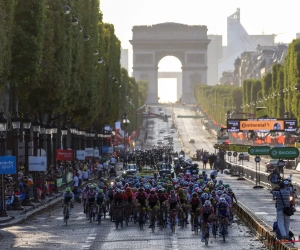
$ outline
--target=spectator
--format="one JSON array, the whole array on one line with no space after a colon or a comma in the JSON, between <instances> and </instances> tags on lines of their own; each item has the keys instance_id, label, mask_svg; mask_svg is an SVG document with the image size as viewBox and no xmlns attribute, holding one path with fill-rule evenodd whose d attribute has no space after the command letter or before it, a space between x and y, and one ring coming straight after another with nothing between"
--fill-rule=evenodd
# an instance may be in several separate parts
<instances>
[{"instance_id":1,"label":"spectator","mask_svg":"<svg viewBox=\"0 0 300 250\"><path fill-rule=\"evenodd\" d=\"M279 191L272 191L273 195L276 199L276 203L277 219L278 227L280 231L281 235L283 239L288 239L289 237L289 231L290 221L290 217L285 215L283 212L284 207L290 206L290 193L289 191L285 189L285 185L282 181L279 185L280 189Z\"/></svg>"},{"instance_id":2,"label":"spectator","mask_svg":"<svg viewBox=\"0 0 300 250\"><path fill-rule=\"evenodd\" d=\"M83 173L83 181L88 181L89 179L89 173L87 168L86 168Z\"/></svg>"},{"instance_id":3,"label":"spectator","mask_svg":"<svg viewBox=\"0 0 300 250\"><path fill-rule=\"evenodd\" d=\"M281 178L277 168L274 168L273 172L268 176L268 179L271 183L271 187L273 191L274 189L274 188L278 187L278 185L280 178Z\"/></svg>"},{"instance_id":4,"label":"spectator","mask_svg":"<svg viewBox=\"0 0 300 250\"><path fill-rule=\"evenodd\" d=\"M73 187L73 193L76 194L77 193L78 185L79 187L79 182L78 173L76 173L73 179L74 182Z\"/></svg>"},{"instance_id":5,"label":"spectator","mask_svg":"<svg viewBox=\"0 0 300 250\"><path fill-rule=\"evenodd\" d=\"M102 179L103 171L103 166L99 161L97 166L98 170L98 181L101 177Z\"/></svg>"},{"instance_id":6,"label":"spectator","mask_svg":"<svg viewBox=\"0 0 300 250\"><path fill-rule=\"evenodd\" d=\"M79 183L78 186L81 187L82 183L82 168L80 167L77 172L78 174Z\"/></svg>"}]
</instances>

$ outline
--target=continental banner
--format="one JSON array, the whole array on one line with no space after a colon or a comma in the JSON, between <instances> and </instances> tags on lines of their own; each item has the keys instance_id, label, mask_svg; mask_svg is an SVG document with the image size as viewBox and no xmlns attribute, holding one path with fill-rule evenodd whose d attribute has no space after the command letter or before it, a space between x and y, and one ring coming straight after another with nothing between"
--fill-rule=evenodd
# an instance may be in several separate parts
<instances>
[{"instance_id":1,"label":"continental banner","mask_svg":"<svg viewBox=\"0 0 300 250\"><path fill-rule=\"evenodd\" d=\"M270 131L268 130L275 131L280 131L284 130L284 121L282 120L271 120L267 121L263 120L259 121L242 121L241 119L240 124L240 131L245 130L265 130Z\"/></svg>"}]
</instances>

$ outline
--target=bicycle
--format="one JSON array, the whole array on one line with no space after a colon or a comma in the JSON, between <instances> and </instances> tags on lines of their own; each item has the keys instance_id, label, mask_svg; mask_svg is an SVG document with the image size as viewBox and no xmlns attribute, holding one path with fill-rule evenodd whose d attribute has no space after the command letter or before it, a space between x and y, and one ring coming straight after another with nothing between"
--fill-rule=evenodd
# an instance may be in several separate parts
<instances>
[{"instance_id":1,"label":"bicycle","mask_svg":"<svg viewBox=\"0 0 300 250\"><path fill-rule=\"evenodd\" d=\"M221 234L223 238L223 242L225 242L226 234L227 231L225 219L227 217L222 216L220 227L220 234Z\"/></svg>"},{"instance_id":2,"label":"bicycle","mask_svg":"<svg viewBox=\"0 0 300 250\"><path fill-rule=\"evenodd\" d=\"M95 219L96 212L95 203L89 203L89 209L88 211L90 223L92 223L93 219L94 221Z\"/></svg>"},{"instance_id":3,"label":"bicycle","mask_svg":"<svg viewBox=\"0 0 300 250\"><path fill-rule=\"evenodd\" d=\"M209 228L210 226L207 220L206 222L203 223L205 223L204 228L204 233L203 231L204 235L205 244L207 247L209 240Z\"/></svg>"},{"instance_id":4,"label":"bicycle","mask_svg":"<svg viewBox=\"0 0 300 250\"><path fill-rule=\"evenodd\" d=\"M150 219L150 225L152 225L151 228L152 228L152 232L155 232L156 221L157 213L157 207L153 207L153 209L150 209L150 217L149 215Z\"/></svg>"},{"instance_id":5,"label":"bicycle","mask_svg":"<svg viewBox=\"0 0 300 250\"><path fill-rule=\"evenodd\" d=\"M178 217L179 221L179 225L181 228L182 229L187 226L186 210L186 206L183 205L181 209L179 211Z\"/></svg>"},{"instance_id":6,"label":"bicycle","mask_svg":"<svg viewBox=\"0 0 300 250\"><path fill-rule=\"evenodd\" d=\"M62 206L64 206L63 216L64 214L64 221L67 226L67 222L69 218L69 215L70 211L69 213L70 209L70 203L68 203L70 202L66 203Z\"/></svg>"},{"instance_id":7,"label":"bicycle","mask_svg":"<svg viewBox=\"0 0 300 250\"><path fill-rule=\"evenodd\" d=\"M132 212L132 203L128 203L125 207L124 215L125 219L125 223L127 227L128 226L129 220L130 216L131 218Z\"/></svg>"},{"instance_id":8,"label":"bicycle","mask_svg":"<svg viewBox=\"0 0 300 250\"><path fill-rule=\"evenodd\" d=\"M162 206L159 211L158 218L159 222L159 226L162 231L166 226L166 218L165 220L166 216L166 212Z\"/></svg>"},{"instance_id":9,"label":"bicycle","mask_svg":"<svg viewBox=\"0 0 300 250\"><path fill-rule=\"evenodd\" d=\"M102 205L97 205L98 214L97 218L98 222L98 224L101 224L102 213L104 218L106 217L106 215L105 204L100 204Z\"/></svg>"},{"instance_id":10,"label":"bicycle","mask_svg":"<svg viewBox=\"0 0 300 250\"><path fill-rule=\"evenodd\" d=\"M198 211L194 211L196 212L191 212L191 220L192 226L191 224L192 228L192 232L193 230L195 234L198 234L199 232L199 226L201 227L201 225L199 225L199 214Z\"/></svg>"},{"instance_id":11,"label":"bicycle","mask_svg":"<svg viewBox=\"0 0 300 250\"><path fill-rule=\"evenodd\" d=\"M176 224L175 220L176 214L176 209L173 209L169 211L170 222L171 228L172 233L175 233L175 228Z\"/></svg>"},{"instance_id":12,"label":"bicycle","mask_svg":"<svg viewBox=\"0 0 300 250\"><path fill-rule=\"evenodd\" d=\"M140 207L139 210L138 223L139 221L139 227L142 231L143 228L144 223L145 225L145 219L144 221L145 215L145 208Z\"/></svg>"},{"instance_id":13,"label":"bicycle","mask_svg":"<svg viewBox=\"0 0 300 250\"><path fill-rule=\"evenodd\" d=\"M123 226L123 206L115 206L114 209L114 218L116 229L118 229L120 223L122 228Z\"/></svg>"}]
</instances>

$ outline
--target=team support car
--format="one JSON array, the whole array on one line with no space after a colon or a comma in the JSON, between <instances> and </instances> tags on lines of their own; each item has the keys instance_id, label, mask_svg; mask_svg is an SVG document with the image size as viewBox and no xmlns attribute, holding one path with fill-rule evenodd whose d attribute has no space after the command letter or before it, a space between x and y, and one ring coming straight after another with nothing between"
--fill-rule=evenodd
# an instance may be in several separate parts
<instances>
[{"instance_id":1,"label":"team support car","mask_svg":"<svg viewBox=\"0 0 300 250\"><path fill-rule=\"evenodd\" d=\"M123 169L122 177L124 178L128 176L132 176L136 174L138 171L138 166L135 164L128 164L124 166Z\"/></svg>"},{"instance_id":2,"label":"team support car","mask_svg":"<svg viewBox=\"0 0 300 250\"><path fill-rule=\"evenodd\" d=\"M159 174L160 176L165 175L169 175L170 173L173 179L175 175L174 174L174 169L172 165L167 163L162 163L160 164L159 164L158 168Z\"/></svg>"},{"instance_id":3,"label":"team support car","mask_svg":"<svg viewBox=\"0 0 300 250\"><path fill-rule=\"evenodd\" d=\"M272 172L275 168L279 169L277 163L278 163L278 159L270 159L269 161L264 164L266 164L265 167L265 171L268 172Z\"/></svg>"},{"instance_id":4,"label":"team support car","mask_svg":"<svg viewBox=\"0 0 300 250\"><path fill-rule=\"evenodd\" d=\"M195 143L195 140L192 138L190 138L189 141L189 143Z\"/></svg>"},{"instance_id":5,"label":"team support car","mask_svg":"<svg viewBox=\"0 0 300 250\"><path fill-rule=\"evenodd\" d=\"M249 161L250 159L250 155L247 153L242 153L240 154L239 153L239 157L238 160L241 161L241 160L245 161ZM241 154L243 155L242 157Z\"/></svg>"}]
</instances>

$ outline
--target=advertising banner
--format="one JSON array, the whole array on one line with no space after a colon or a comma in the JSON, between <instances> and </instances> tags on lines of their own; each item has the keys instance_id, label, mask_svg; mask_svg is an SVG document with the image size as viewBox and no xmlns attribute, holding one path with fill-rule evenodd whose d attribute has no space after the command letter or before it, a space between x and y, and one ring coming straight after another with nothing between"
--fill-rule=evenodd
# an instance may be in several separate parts
<instances>
[{"instance_id":1,"label":"advertising banner","mask_svg":"<svg viewBox=\"0 0 300 250\"><path fill-rule=\"evenodd\" d=\"M73 173L69 172L68 172L66 176L66 180L67 184L71 182L73 179Z\"/></svg>"},{"instance_id":2,"label":"advertising banner","mask_svg":"<svg viewBox=\"0 0 300 250\"><path fill-rule=\"evenodd\" d=\"M85 160L85 155L86 157L85 152L85 150L77 150L76 153L76 159L81 160Z\"/></svg>"},{"instance_id":3,"label":"advertising banner","mask_svg":"<svg viewBox=\"0 0 300 250\"><path fill-rule=\"evenodd\" d=\"M73 156L73 150L66 150L58 149L56 152L56 160L63 161L72 161L74 157Z\"/></svg>"},{"instance_id":4,"label":"advertising banner","mask_svg":"<svg viewBox=\"0 0 300 250\"><path fill-rule=\"evenodd\" d=\"M47 157L41 156L29 156L28 161L29 167L29 171L46 171L47 163Z\"/></svg>"},{"instance_id":5,"label":"advertising banner","mask_svg":"<svg viewBox=\"0 0 300 250\"><path fill-rule=\"evenodd\" d=\"M94 149L94 157L99 157L99 149Z\"/></svg>"},{"instance_id":6,"label":"advertising banner","mask_svg":"<svg viewBox=\"0 0 300 250\"><path fill-rule=\"evenodd\" d=\"M291 132L296 131L297 127L297 120L292 118L293 119L268 119L270 118L265 119L260 119L228 119L227 122L227 128L228 132L250 131L267 132L271 131L278 132Z\"/></svg>"},{"instance_id":7,"label":"advertising banner","mask_svg":"<svg viewBox=\"0 0 300 250\"><path fill-rule=\"evenodd\" d=\"M0 156L0 174L16 174L16 157L14 156Z\"/></svg>"},{"instance_id":8,"label":"advertising banner","mask_svg":"<svg viewBox=\"0 0 300 250\"><path fill-rule=\"evenodd\" d=\"M61 178L57 178L56 181L56 185L57 187L61 187L63 184L63 179Z\"/></svg>"},{"instance_id":9,"label":"advertising banner","mask_svg":"<svg viewBox=\"0 0 300 250\"><path fill-rule=\"evenodd\" d=\"M85 148L85 157L93 157L94 155L94 149L92 148Z\"/></svg>"}]
</instances>

